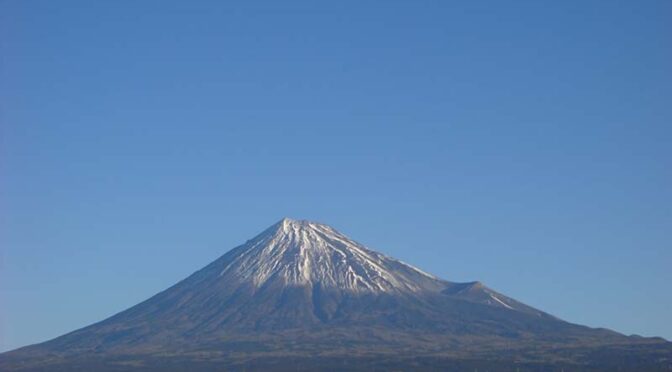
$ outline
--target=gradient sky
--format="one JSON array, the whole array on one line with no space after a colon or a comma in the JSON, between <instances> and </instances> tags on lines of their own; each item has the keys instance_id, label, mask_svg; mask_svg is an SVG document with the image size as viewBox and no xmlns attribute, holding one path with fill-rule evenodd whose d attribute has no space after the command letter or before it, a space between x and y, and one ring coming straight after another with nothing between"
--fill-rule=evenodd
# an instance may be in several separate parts
<instances>
[{"instance_id":1,"label":"gradient sky","mask_svg":"<svg viewBox=\"0 0 672 372\"><path fill-rule=\"evenodd\" d=\"M285 216L327 223L366 245L451 281L480 280L497 290L569 321L644 335L672 336L672 1L384 1L322 2L180 1L0 1L0 351L41 342L112 315L168 287Z\"/></svg>"}]
</instances>

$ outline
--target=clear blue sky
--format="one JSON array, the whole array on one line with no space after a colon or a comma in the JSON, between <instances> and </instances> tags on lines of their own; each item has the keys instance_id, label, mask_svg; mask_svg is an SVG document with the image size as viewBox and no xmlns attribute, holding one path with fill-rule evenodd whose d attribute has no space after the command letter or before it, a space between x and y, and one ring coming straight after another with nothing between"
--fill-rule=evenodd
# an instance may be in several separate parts
<instances>
[{"instance_id":1,"label":"clear blue sky","mask_svg":"<svg viewBox=\"0 0 672 372\"><path fill-rule=\"evenodd\" d=\"M570 321L632 334L672 336L672 1L405 1L302 2L200 1L0 1L0 219L0 351L43 341L112 315L168 287L285 216L328 223L366 245L452 281L481 280L497 290Z\"/></svg>"}]
</instances>

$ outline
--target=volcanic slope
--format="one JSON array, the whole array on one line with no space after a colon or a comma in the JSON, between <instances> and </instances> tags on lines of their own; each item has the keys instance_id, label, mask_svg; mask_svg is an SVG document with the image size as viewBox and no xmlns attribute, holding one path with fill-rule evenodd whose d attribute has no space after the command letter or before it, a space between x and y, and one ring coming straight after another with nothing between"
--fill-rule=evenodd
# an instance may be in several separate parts
<instances>
[{"instance_id":1,"label":"volcanic slope","mask_svg":"<svg viewBox=\"0 0 672 372\"><path fill-rule=\"evenodd\" d=\"M177 284L143 302L105 320L49 341L0 355L0 370L67 370L72 368L106 370L179 370L188 366L190 370L243 369L315 369L321 366L355 369L402 367L406 369L444 369L448 366L478 367L483 365L490 370L512 366L534 368L552 365L579 369L630 365L640 368L664 368L672 357L670 343L658 338L627 337L612 331L571 324L499 293L478 282L458 283L443 280L405 263L369 249L325 224L285 218Z\"/></svg>"}]
</instances>

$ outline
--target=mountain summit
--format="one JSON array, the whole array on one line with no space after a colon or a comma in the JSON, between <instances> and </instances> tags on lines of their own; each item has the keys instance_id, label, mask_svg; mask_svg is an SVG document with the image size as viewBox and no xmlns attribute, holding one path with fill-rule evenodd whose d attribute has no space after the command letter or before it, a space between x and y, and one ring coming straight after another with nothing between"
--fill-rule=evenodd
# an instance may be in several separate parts
<instances>
[{"instance_id":1,"label":"mountain summit","mask_svg":"<svg viewBox=\"0 0 672 372\"><path fill-rule=\"evenodd\" d=\"M410 265L367 248L327 225L309 221L284 218L242 245L235 248L175 285L143 302L105 320L49 341L0 355L0 370L153 370L288 369L318 369L331 364L336 369L440 368L445 371L449 365L471 369L482 366L491 370L526 365L539 367L540 360L552 361L551 365L579 369L589 365L604 365L607 370L624 357L636 368L664 366L672 355L670 344L663 340L627 337L609 330L590 328L569 323L496 292L479 282L457 283L438 278Z\"/></svg>"},{"instance_id":2,"label":"mountain summit","mask_svg":"<svg viewBox=\"0 0 672 372\"><path fill-rule=\"evenodd\" d=\"M350 239L329 226L309 221L285 218L238 249L219 275L242 281L250 281L258 288L273 280L284 286L303 286L357 292L410 292L439 288L440 284L436 278L418 269L370 250Z\"/></svg>"}]
</instances>

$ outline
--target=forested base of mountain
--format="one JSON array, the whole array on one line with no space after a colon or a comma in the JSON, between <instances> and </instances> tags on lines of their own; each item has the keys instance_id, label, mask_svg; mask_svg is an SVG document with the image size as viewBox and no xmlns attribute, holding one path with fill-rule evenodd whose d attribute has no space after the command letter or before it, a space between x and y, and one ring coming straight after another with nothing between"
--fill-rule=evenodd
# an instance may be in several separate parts
<instances>
[{"instance_id":1,"label":"forested base of mountain","mask_svg":"<svg viewBox=\"0 0 672 372\"><path fill-rule=\"evenodd\" d=\"M212 357L212 353L185 356L127 355L105 356L84 356L68 359L62 359L55 356L36 365L25 359L15 364L9 359L0 364L0 369L4 371L43 372L97 371L102 372L142 371L151 372L170 372L187 371L198 372L243 371L446 371L512 372L581 371L601 372L624 371L672 371L672 348L667 342L659 345L606 347L594 348L539 350L526 350L513 357L505 351L485 357L474 358L467 355L463 357L439 355L396 355L392 352L379 355L357 356L335 355L331 356L271 355L238 354Z\"/></svg>"}]
</instances>

